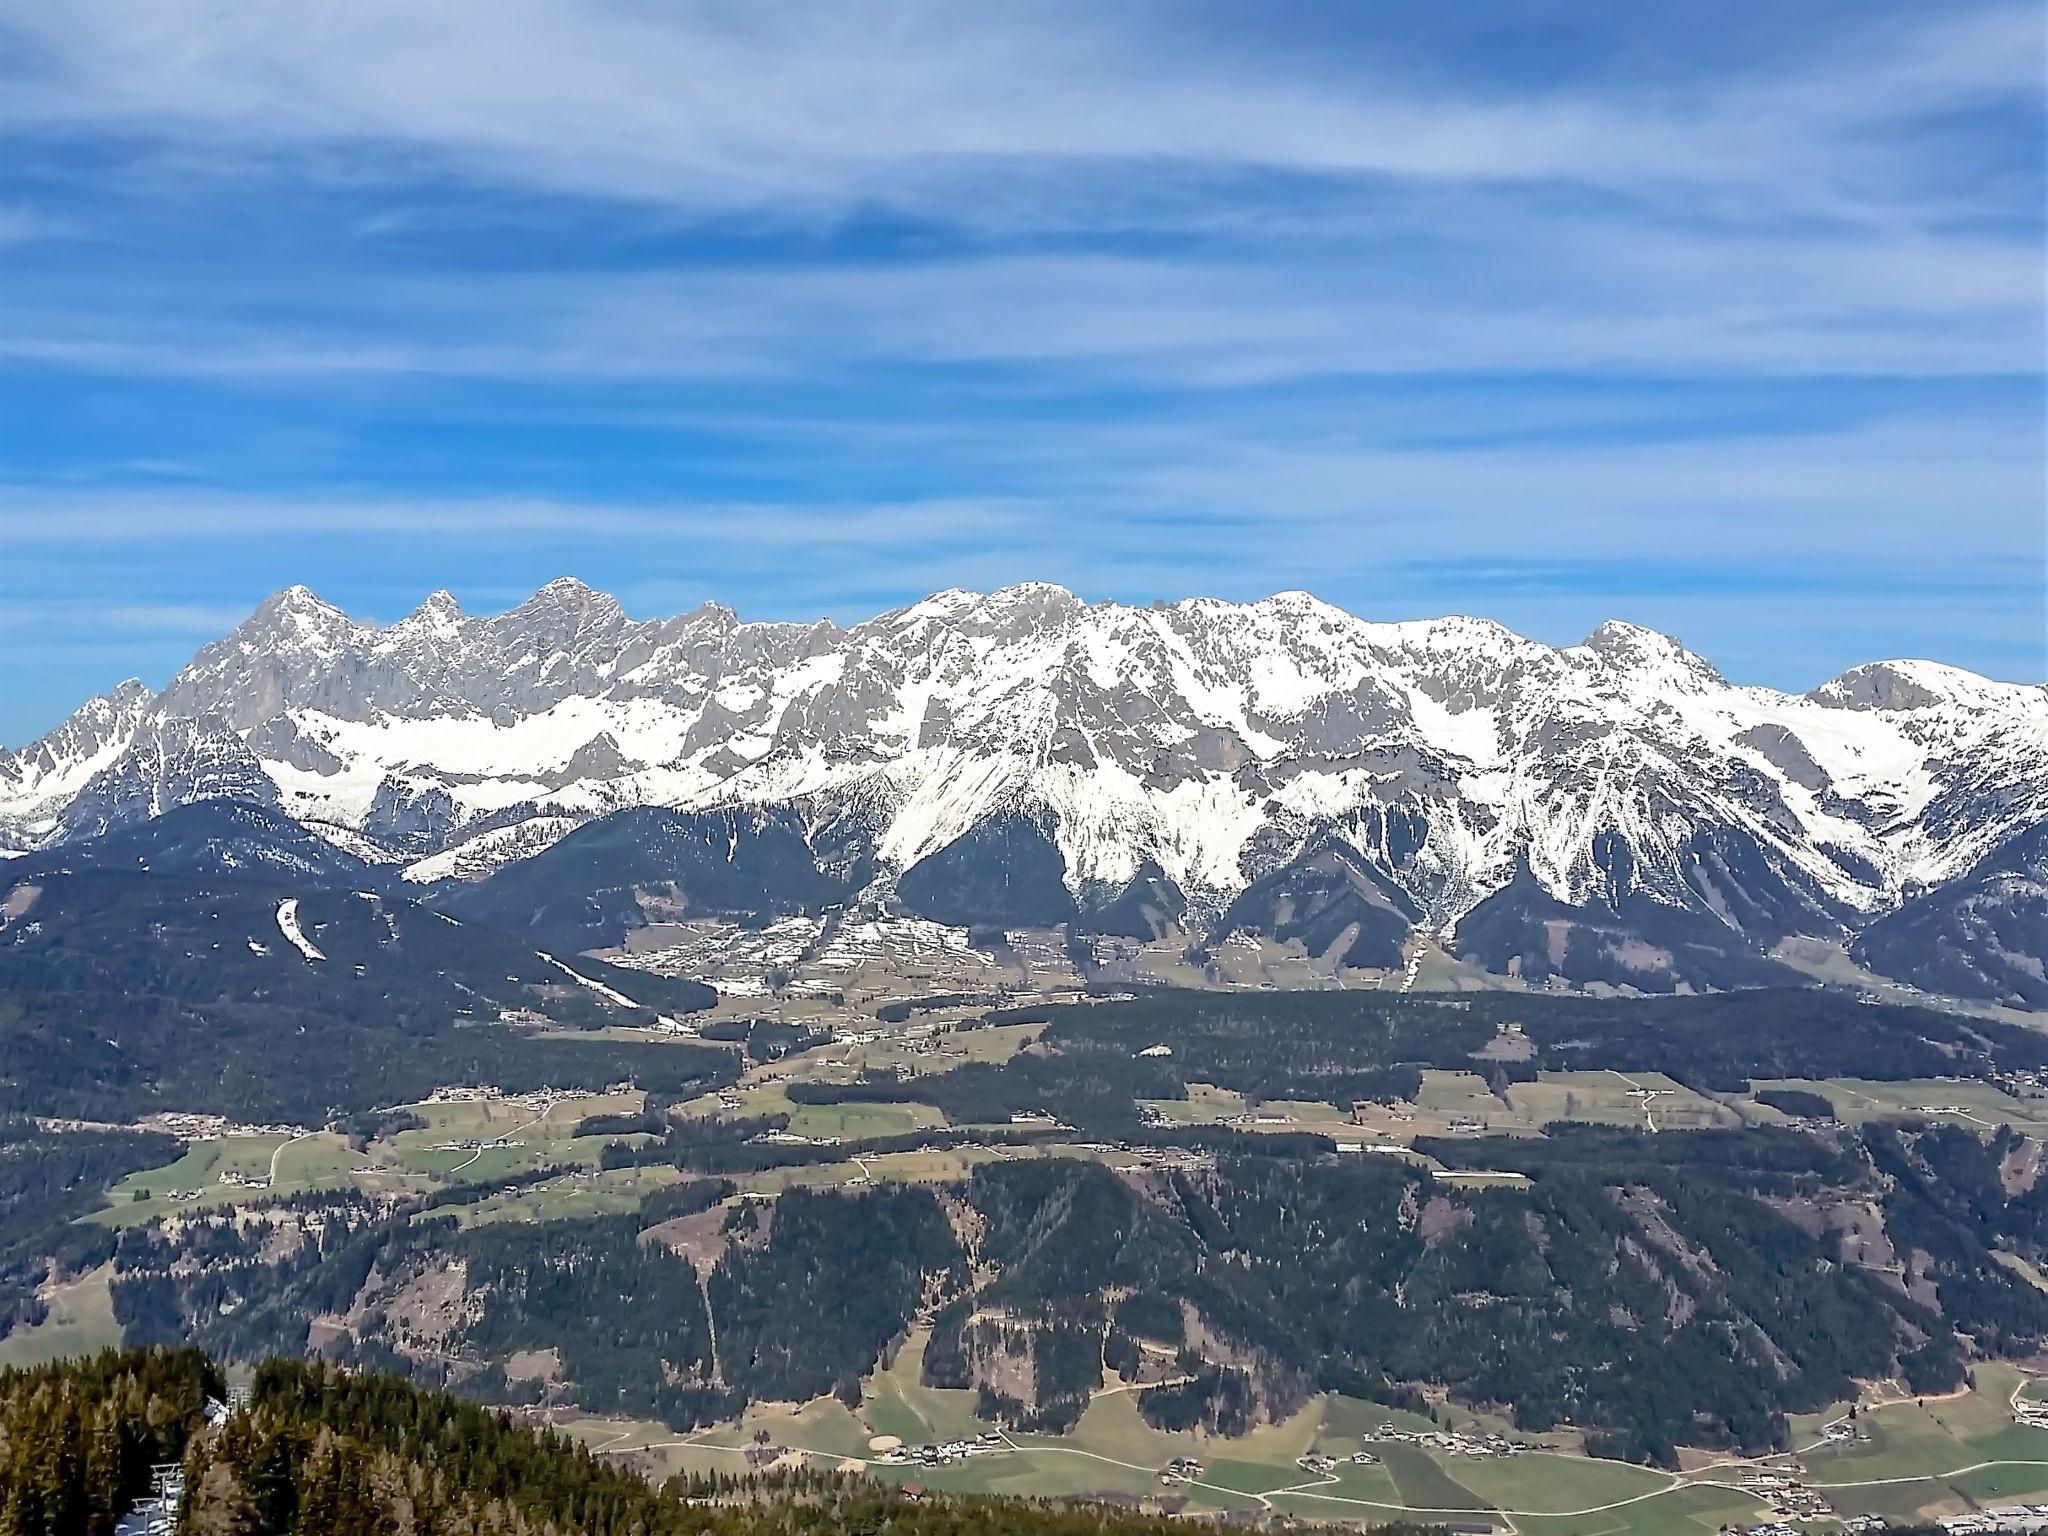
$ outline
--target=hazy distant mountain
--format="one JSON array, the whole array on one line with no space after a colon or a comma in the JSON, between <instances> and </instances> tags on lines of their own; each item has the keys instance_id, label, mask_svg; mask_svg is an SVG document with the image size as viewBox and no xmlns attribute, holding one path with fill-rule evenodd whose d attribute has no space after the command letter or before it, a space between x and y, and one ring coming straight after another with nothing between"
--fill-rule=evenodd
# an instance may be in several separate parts
<instances>
[{"instance_id":1,"label":"hazy distant mountain","mask_svg":"<svg viewBox=\"0 0 2048 1536\"><path fill-rule=\"evenodd\" d=\"M420 883L490 880L469 899L515 927L608 940L650 911L803 911L868 894L950 922L1267 933L1383 967L1417 928L1497 970L1652 987L1738 985L1784 975L1765 951L1791 934L1853 940L1867 964L1922 976L1938 930L1944 989L2035 1002L2043 944L2039 878L2001 873L2001 851L2048 822L2048 688L1998 683L1929 661L1877 661L1802 696L1733 685L1671 638L1616 622L1561 650L1472 618L1375 625L1296 592L1242 605L1202 599L1145 608L1090 604L1047 584L940 595L856 626L744 623L715 605L669 620L630 621L611 598L564 579L496 618L465 617L445 593L390 627L358 624L302 587L276 594L154 696L127 683L24 751L0 754L0 836L18 850L60 843L223 794L271 807ZM575 833L582 824L643 806L676 812ZM1922 919L1952 886L1968 914Z\"/></svg>"}]
</instances>

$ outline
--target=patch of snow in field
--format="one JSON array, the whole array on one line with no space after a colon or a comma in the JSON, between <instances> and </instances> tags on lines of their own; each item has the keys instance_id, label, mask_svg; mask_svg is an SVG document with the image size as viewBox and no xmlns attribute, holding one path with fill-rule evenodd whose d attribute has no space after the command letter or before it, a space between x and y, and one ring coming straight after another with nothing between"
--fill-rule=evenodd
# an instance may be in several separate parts
<instances>
[{"instance_id":1,"label":"patch of snow in field","mask_svg":"<svg viewBox=\"0 0 2048 1536\"><path fill-rule=\"evenodd\" d=\"M945 956L974 956L992 963L993 957L975 949L968 943L968 931L921 919L893 919L845 924L834 936L816 962L821 969L854 970L865 964L884 961L920 961Z\"/></svg>"},{"instance_id":2,"label":"patch of snow in field","mask_svg":"<svg viewBox=\"0 0 2048 1536\"><path fill-rule=\"evenodd\" d=\"M555 957L536 950L537 956L583 986L621 1007L635 1008L639 1006L631 998L600 981L582 974Z\"/></svg>"},{"instance_id":3,"label":"patch of snow in field","mask_svg":"<svg viewBox=\"0 0 2048 1536\"><path fill-rule=\"evenodd\" d=\"M745 997L759 997L768 995L771 990L764 979L751 976L717 976L709 979L708 984L722 996Z\"/></svg>"},{"instance_id":4,"label":"patch of snow in field","mask_svg":"<svg viewBox=\"0 0 2048 1536\"><path fill-rule=\"evenodd\" d=\"M327 957L309 941L301 929L298 920L297 911L299 903L297 898L288 898L279 903L276 913L276 922L285 939L301 952L308 961L324 961Z\"/></svg>"}]
</instances>

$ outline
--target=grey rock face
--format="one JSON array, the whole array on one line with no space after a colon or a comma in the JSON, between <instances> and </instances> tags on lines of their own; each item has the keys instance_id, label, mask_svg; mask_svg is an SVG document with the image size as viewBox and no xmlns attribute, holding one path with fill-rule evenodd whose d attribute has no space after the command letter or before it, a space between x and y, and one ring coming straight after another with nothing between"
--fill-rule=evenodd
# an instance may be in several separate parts
<instances>
[{"instance_id":1,"label":"grey rock face","mask_svg":"<svg viewBox=\"0 0 2048 1536\"><path fill-rule=\"evenodd\" d=\"M19 827L17 846L31 846L37 837L35 825L40 817L54 817L84 786L91 776L124 750L150 712L154 697L141 682L130 678L108 694L92 698L44 738L19 751L0 750L0 802L7 806L0 814L0 827Z\"/></svg>"},{"instance_id":2,"label":"grey rock face","mask_svg":"<svg viewBox=\"0 0 2048 1536\"><path fill-rule=\"evenodd\" d=\"M223 716L207 715L194 718L150 718L139 727L123 752L111 765L94 775L65 808L59 821L66 838L91 837L176 807L214 799L238 800L273 809L278 806L277 789L263 764Z\"/></svg>"}]
</instances>

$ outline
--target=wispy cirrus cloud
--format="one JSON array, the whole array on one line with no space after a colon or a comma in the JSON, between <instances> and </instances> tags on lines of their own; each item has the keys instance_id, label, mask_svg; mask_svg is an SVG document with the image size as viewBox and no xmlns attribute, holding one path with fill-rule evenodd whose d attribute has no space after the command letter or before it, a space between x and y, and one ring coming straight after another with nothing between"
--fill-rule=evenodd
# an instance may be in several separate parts
<instances>
[{"instance_id":1,"label":"wispy cirrus cloud","mask_svg":"<svg viewBox=\"0 0 2048 1536\"><path fill-rule=\"evenodd\" d=\"M316 379L324 375L559 380L596 385L670 379L787 378L881 366L974 367L1076 383L1128 381L1208 390L1298 378L1548 371L1616 375L2030 375L2041 363L2039 268L2028 248L1997 241L1786 236L1732 241L1640 231L1620 245L1614 228L1560 227L1526 241L1513 274L1486 275L1500 230L1461 243L1436 235L1434 271L1370 276L1341 251L1303 251L1286 263L1241 256L1005 255L894 263L422 280L360 278L335 302L312 292L284 303L257 283L224 291L203 274L139 284L133 293L67 296L70 279L25 280L14 302L29 309L0 339L0 359L108 372L239 379ZM1473 280L1454 297L1438 292L1446 267L1463 265Z\"/></svg>"},{"instance_id":2,"label":"wispy cirrus cloud","mask_svg":"<svg viewBox=\"0 0 2048 1536\"><path fill-rule=\"evenodd\" d=\"M576 0L511 0L483 27L466 7L314 4L281 17L205 0L154 7L24 5L0 4L16 67L0 100L0 133L30 146L104 140L94 166L130 208L240 200L287 178L346 203L351 244L295 248L288 229L266 230L275 264L161 259L82 282L73 262L16 274L6 352L20 364L204 376L457 375L659 379L889 362L1110 368L1202 386L1314 373L1545 369L1958 373L2038 368L2038 152L1959 154L1931 122L2039 108L2041 16L2025 4L1814 12L1781 51L1682 70L1554 67L1529 79L1416 68L1365 20L1337 38L1185 17L1186 46L1157 47L1167 15L1139 7L982 8L969 23L942 5L641 8ZM543 241L535 259L514 196L459 195L422 179L423 163L469 183L564 198L553 219L596 218L615 246ZM879 252L846 238L847 223L877 210L921 222L938 237ZM433 222L464 211L488 222L474 261L434 259ZM681 248L627 205L728 221L709 242ZM1641 58L1712 45L1698 20L1632 38Z\"/></svg>"},{"instance_id":3,"label":"wispy cirrus cloud","mask_svg":"<svg viewBox=\"0 0 2048 1536\"><path fill-rule=\"evenodd\" d=\"M714 596L764 616L853 618L935 587L1046 577L1120 599L1307 587L1381 617L1476 607L1548 639L1571 639L1612 614L1679 629L1737 674L1791 683L1874 653L1908 650L2038 676L2048 596L2028 589L2043 564L2043 12L2030 0L1610 8L1556 0L1474 0L1456 7L949 5L505 0L490 7L320 0L279 12L218 0L0 2L0 604L0 724L99 682L112 652L161 673L206 623L300 579L367 613L398 613L435 585L492 602L571 569L654 611Z\"/></svg>"},{"instance_id":4,"label":"wispy cirrus cloud","mask_svg":"<svg viewBox=\"0 0 2048 1536\"><path fill-rule=\"evenodd\" d=\"M1399 29L1363 16L1352 31L1172 8L1065 4L961 11L929 0L861 7L692 3L657 8L560 0L505 0L482 14L465 6L314 2L279 14L208 0L135 8L101 0L50 8L13 1L0 13L20 61L0 122L118 128L267 157L333 142L429 151L482 177L662 203L841 207L861 201L935 202L951 220L973 221L951 176L998 181L1019 162L1174 163L1456 181L1576 181L1598 186L1781 185L1809 205L1817 195L1852 203L1889 149L1872 125L2038 89L2038 19L2022 4L1862 12L1820 8L1781 59L1722 68L1710 82L1637 69L1563 81L1416 73L1374 33ZM1637 25L1642 51L1699 44L1682 20L1667 33Z\"/></svg>"}]
</instances>

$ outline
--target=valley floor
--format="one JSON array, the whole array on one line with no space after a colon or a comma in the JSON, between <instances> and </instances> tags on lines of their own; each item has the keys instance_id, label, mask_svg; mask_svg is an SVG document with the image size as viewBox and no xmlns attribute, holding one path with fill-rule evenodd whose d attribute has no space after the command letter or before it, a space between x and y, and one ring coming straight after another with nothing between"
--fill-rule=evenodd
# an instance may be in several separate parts
<instances>
[{"instance_id":1,"label":"valley floor","mask_svg":"<svg viewBox=\"0 0 2048 1536\"><path fill-rule=\"evenodd\" d=\"M1074 1431L1061 1437L1008 1433L973 1418L971 1394L924 1387L916 1381L923 1340L915 1334L890 1367L877 1375L856 1411L828 1398L802 1407L759 1408L735 1423L680 1437L658 1425L570 1414L551 1416L557 1427L658 1477L685 1470L734 1472L748 1452L811 1460L936 1489L1029 1496L1101 1495L1162 1503L1194 1513L1277 1513L1323 1522L1419 1519L1480 1523L1530 1536L1696 1536L1779 1517L1801 1486L1844 1518L1873 1514L1900 1523L1958 1514L1983 1506L2048 1499L2048 1429L2014 1423L2013 1401L2048 1386L2017 1366L1985 1365L1972 1389L1941 1400L1874 1399L1798 1420L1792 1454L1758 1460L1701 1457L1677 1474L1587 1457L1562 1447L1563 1437L1513 1438L1530 1447L1508 1457L1465 1454L1423 1440L1447 1428L1409 1413L1339 1396L1317 1396L1290 1418L1231 1441L1151 1429L1116 1387L1097 1396ZM869 1448L875 1436L895 1436L909 1445L970 1441L987 1434L996 1443L937 1466L887 1457ZM1472 1441L1506 1426L1452 1409L1449 1432ZM1186 1456L1202 1470L1166 1481L1168 1465ZM1335 1458L1326 1471L1300 1465L1310 1457ZM1799 1523L1823 1530L1838 1522L1820 1515ZM1361 1450L1377 1459L1363 1465L1349 1459Z\"/></svg>"}]
</instances>

